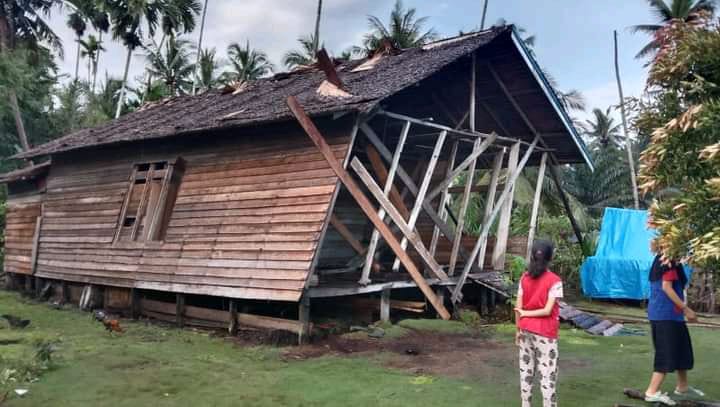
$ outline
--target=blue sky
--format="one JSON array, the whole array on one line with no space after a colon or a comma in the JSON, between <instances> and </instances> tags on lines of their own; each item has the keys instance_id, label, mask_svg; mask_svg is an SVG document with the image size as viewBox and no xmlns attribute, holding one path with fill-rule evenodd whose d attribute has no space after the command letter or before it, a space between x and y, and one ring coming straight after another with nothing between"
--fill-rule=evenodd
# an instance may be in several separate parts
<instances>
[{"instance_id":1,"label":"blue sky","mask_svg":"<svg viewBox=\"0 0 720 407\"><path fill-rule=\"evenodd\" d=\"M614 29L618 30L620 45L620 63L626 95L638 95L643 91L646 75L642 61L634 60L634 55L648 40L647 36L630 33L628 26L655 21L645 0L489 0L486 25L491 25L500 18L518 25L537 37L535 51L540 64L555 76L562 89L579 89L586 97L590 108L598 107L604 109L618 101L614 76L612 34ZM221 55L229 43L250 41L251 45L265 50L278 67L283 53L295 46L296 37L312 31L316 9L316 0L209 0L205 39L205 45L215 47ZM377 15L385 21L395 0L324 0L324 13L320 35L328 48L337 52L359 42L367 27L367 14ZM459 30L470 30L480 26L483 0L405 0L406 6L415 7L419 16L429 16L428 23L444 36L456 35ZM99 71L100 75L121 76L125 55L124 50L118 43L107 43ZM73 73L75 52L73 35L65 25L65 17L56 13L50 20L53 27L62 37L66 48L66 56L61 66L64 73ZM139 50L132 63L131 79L142 75L142 57ZM197 42L197 33L191 33L187 38ZM81 67L81 76L86 71Z\"/></svg>"}]
</instances>

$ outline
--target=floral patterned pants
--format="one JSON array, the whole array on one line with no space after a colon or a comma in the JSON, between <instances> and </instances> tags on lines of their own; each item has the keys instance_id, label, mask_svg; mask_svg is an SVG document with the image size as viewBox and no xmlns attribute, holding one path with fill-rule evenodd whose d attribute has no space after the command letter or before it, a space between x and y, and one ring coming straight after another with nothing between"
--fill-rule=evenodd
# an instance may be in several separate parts
<instances>
[{"instance_id":1,"label":"floral patterned pants","mask_svg":"<svg viewBox=\"0 0 720 407\"><path fill-rule=\"evenodd\" d=\"M521 385L522 407L531 407L532 391L535 376L539 375L540 379L541 390L543 397L543 407L557 407L556 387L558 371L558 347L557 340L538 335L525 331L521 331L519 349L519 362Z\"/></svg>"}]
</instances>

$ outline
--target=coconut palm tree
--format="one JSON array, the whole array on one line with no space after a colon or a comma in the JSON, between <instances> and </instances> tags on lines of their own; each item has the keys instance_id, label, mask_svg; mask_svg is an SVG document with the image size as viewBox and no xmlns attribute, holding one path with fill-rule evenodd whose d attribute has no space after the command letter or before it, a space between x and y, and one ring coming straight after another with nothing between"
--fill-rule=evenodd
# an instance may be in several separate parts
<instances>
[{"instance_id":1,"label":"coconut palm tree","mask_svg":"<svg viewBox=\"0 0 720 407\"><path fill-rule=\"evenodd\" d=\"M283 56L282 62L289 70L299 66L307 66L313 64L315 61L316 49L316 40L313 34L308 35L297 38L300 45L300 48L289 51ZM317 49L324 48L324 44L320 44Z\"/></svg>"},{"instance_id":2,"label":"coconut palm tree","mask_svg":"<svg viewBox=\"0 0 720 407\"><path fill-rule=\"evenodd\" d=\"M81 54L81 46L80 42L87 28L86 17L84 13L87 7L86 1L82 0L74 0L69 3L73 10L68 16L67 22L67 26L75 33L77 46L74 76L74 81L77 82L79 75L79 69Z\"/></svg>"},{"instance_id":3,"label":"coconut palm tree","mask_svg":"<svg viewBox=\"0 0 720 407\"><path fill-rule=\"evenodd\" d=\"M409 48L419 46L434 40L438 38L438 33L432 28L425 30L425 26L429 17L416 17L417 12L415 8L405 9L402 0L396 0L392 11L391 11L387 25L379 18L375 16L368 16L368 23L371 30L363 39L363 46L354 49L356 53L361 54L368 55L377 50L384 38L390 39L397 48Z\"/></svg>"},{"instance_id":4,"label":"coconut palm tree","mask_svg":"<svg viewBox=\"0 0 720 407\"><path fill-rule=\"evenodd\" d=\"M43 43L47 44L62 57L63 51L61 41L57 34L52 30L43 17L48 16L53 7L60 6L60 0L3 0L0 4L0 58L6 58L5 54L12 52L20 41L29 49L38 49ZM22 148L28 151L29 145L15 89L7 89L7 95L14 118L17 132Z\"/></svg>"},{"instance_id":5,"label":"coconut palm tree","mask_svg":"<svg viewBox=\"0 0 720 407\"><path fill-rule=\"evenodd\" d=\"M196 68L200 69L201 65L200 62L200 58L203 52L202 46L206 17L208 5L208 0L204 0L200 27L197 47L196 64ZM197 89L197 83L193 87L193 93L194 95ZM196 73L196 80L199 76L199 73Z\"/></svg>"},{"instance_id":6,"label":"coconut palm tree","mask_svg":"<svg viewBox=\"0 0 720 407\"><path fill-rule=\"evenodd\" d=\"M254 80L271 73L274 69L274 65L270 62L266 53L260 50L252 49L248 40L244 48L237 43L231 43L228 47L227 52L230 64L231 71L223 73L223 81L228 82L232 81L239 82Z\"/></svg>"},{"instance_id":7,"label":"coconut palm tree","mask_svg":"<svg viewBox=\"0 0 720 407\"><path fill-rule=\"evenodd\" d=\"M621 149L622 143L620 133L620 125L615 123L613 118L610 116L611 108L609 107L604 111L597 108L593 109L594 120L586 120L586 134L590 139L591 146L598 146L602 148L611 147Z\"/></svg>"},{"instance_id":8,"label":"coconut palm tree","mask_svg":"<svg viewBox=\"0 0 720 407\"><path fill-rule=\"evenodd\" d=\"M97 57L98 53L105 50L98 38L91 34L88 36L87 40L80 40L79 43L82 49L81 52L81 57L88 59L88 82L92 81L92 82L94 86L97 70ZM94 87L93 85L92 91L94 92Z\"/></svg>"},{"instance_id":9,"label":"coconut palm tree","mask_svg":"<svg viewBox=\"0 0 720 407\"><path fill-rule=\"evenodd\" d=\"M657 17L659 21L654 24L644 24L633 26L632 29L635 33L640 32L648 34L652 36L652 40L637 53L636 58L639 59L654 55L662 45L657 38L657 34L664 28L676 21L683 21L690 24L701 23L708 17L713 15L716 9L716 4L714 0L670 0L670 3L664 0L647 0L652 11Z\"/></svg>"},{"instance_id":10,"label":"coconut palm tree","mask_svg":"<svg viewBox=\"0 0 720 407\"><path fill-rule=\"evenodd\" d=\"M220 64L216 57L216 52L215 48L212 48L201 51L198 59L197 60L195 84L196 88L203 91L213 88L220 83L217 73Z\"/></svg>"},{"instance_id":11,"label":"coconut palm tree","mask_svg":"<svg viewBox=\"0 0 720 407\"><path fill-rule=\"evenodd\" d=\"M158 47L162 47L166 38L171 35L182 33L188 33L193 31L196 25L195 17L201 12L202 6L198 0L171 0L167 2L167 6L163 11L160 25L162 32L162 37Z\"/></svg>"},{"instance_id":12,"label":"coconut palm tree","mask_svg":"<svg viewBox=\"0 0 720 407\"><path fill-rule=\"evenodd\" d=\"M147 59L149 64L147 70L151 75L160 79L167 89L169 94L173 96L182 94L191 89L192 83L192 76L194 68L190 49L191 45L190 41L178 38L171 34L162 48L156 44L148 49Z\"/></svg>"}]
</instances>

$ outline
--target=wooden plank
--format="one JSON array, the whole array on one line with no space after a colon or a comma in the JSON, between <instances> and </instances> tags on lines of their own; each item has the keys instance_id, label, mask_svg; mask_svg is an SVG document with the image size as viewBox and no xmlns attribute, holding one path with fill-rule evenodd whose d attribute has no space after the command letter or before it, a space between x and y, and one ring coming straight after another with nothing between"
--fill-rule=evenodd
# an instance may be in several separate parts
<instances>
[{"instance_id":1,"label":"wooden plank","mask_svg":"<svg viewBox=\"0 0 720 407\"><path fill-rule=\"evenodd\" d=\"M407 253L401 248L400 243L396 240L388 226L378 217L372 205L351 176L346 172L341 163L337 161L325 140L294 97L290 96L287 100L288 106L309 137L318 148L358 204L381 234L385 240L402 262L423 293L444 319L450 319L451 316L443 304L439 303L434 293L412 261Z\"/></svg>"},{"instance_id":2,"label":"wooden plank","mask_svg":"<svg viewBox=\"0 0 720 407\"><path fill-rule=\"evenodd\" d=\"M501 211L496 234L496 238L492 258L492 266L495 271L501 271L505 269L505 263L507 246L510 230L510 224L512 216L512 211L514 199L514 184L510 189L509 196L504 202ZM517 169L520 150L520 142L512 146L508 158L507 175L508 179Z\"/></svg>"},{"instance_id":3,"label":"wooden plank","mask_svg":"<svg viewBox=\"0 0 720 407\"><path fill-rule=\"evenodd\" d=\"M531 252L535 235L542 191L548 153L543 153L538 171L538 173L535 190L531 214L528 236L528 240L525 260L529 265L531 254Z\"/></svg>"},{"instance_id":4,"label":"wooden plank","mask_svg":"<svg viewBox=\"0 0 720 407\"><path fill-rule=\"evenodd\" d=\"M30 273L34 274L37 266L38 252L39 245L42 221L43 216L38 216L36 222L34 235L32 245L32 252L30 261L30 265L31 269Z\"/></svg>"},{"instance_id":5,"label":"wooden plank","mask_svg":"<svg viewBox=\"0 0 720 407\"><path fill-rule=\"evenodd\" d=\"M452 247L450 258L448 273L450 276L454 275L455 269L457 263L460 246L461 246L467 209L469 205L471 194L471 189L473 185L477 160L477 159L470 164L466 178L465 190L462 197L460 209L458 215L458 220L455 231L455 238ZM474 147L474 150L477 149L480 139L476 139ZM473 89L473 102L474 100L474 87ZM473 79L474 77L474 69L473 71Z\"/></svg>"},{"instance_id":6,"label":"wooden plank","mask_svg":"<svg viewBox=\"0 0 720 407\"><path fill-rule=\"evenodd\" d=\"M499 176L502 169L502 165L504 160L505 148L496 154L493 163L491 176L484 212L483 225L487 224L490 220L493 208L495 204L495 197L498 185ZM481 271L484 268L485 256L487 248L487 235L481 243L480 251L478 257L478 266Z\"/></svg>"},{"instance_id":7,"label":"wooden plank","mask_svg":"<svg viewBox=\"0 0 720 407\"><path fill-rule=\"evenodd\" d=\"M426 201L431 201L451 184L455 178L468 168L468 167L494 143L497 137L497 134L493 132L489 136L479 144L474 145L473 151L471 153L463 162L453 169L451 173L445 178L431 191L427 194Z\"/></svg>"},{"instance_id":8,"label":"wooden plank","mask_svg":"<svg viewBox=\"0 0 720 407\"><path fill-rule=\"evenodd\" d=\"M443 191L440 196L438 207L438 214L443 221L446 221L447 217L447 211L446 206L449 205L451 198L447 186ZM447 163L446 178L451 173L454 166L460 141L454 141L451 151L451 155ZM438 242L440 235L440 230L437 225L433 225L433 232L429 249L431 255L435 257Z\"/></svg>"},{"instance_id":9,"label":"wooden plank","mask_svg":"<svg viewBox=\"0 0 720 407\"><path fill-rule=\"evenodd\" d=\"M380 318L382 322L390 322L390 314L391 302L390 295L391 291L388 287L382 290L381 298L380 311Z\"/></svg>"},{"instance_id":10,"label":"wooden plank","mask_svg":"<svg viewBox=\"0 0 720 407\"><path fill-rule=\"evenodd\" d=\"M146 181L143 186L140 198L139 205L136 212L135 219L131 229L129 241L130 240L135 242L138 229L144 215L146 207L148 203L149 198L148 193L152 185L153 178L154 164L150 164L145 177ZM134 182L137 180L138 174L136 174L136 178L132 181Z\"/></svg>"},{"instance_id":11,"label":"wooden plank","mask_svg":"<svg viewBox=\"0 0 720 407\"><path fill-rule=\"evenodd\" d=\"M347 228L348 227L333 214L331 217L330 223L342 238L359 254L365 253L365 249L361 243L353 236L351 231Z\"/></svg>"},{"instance_id":12,"label":"wooden plank","mask_svg":"<svg viewBox=\"0 0 720 407\"><path fill-rule=\"evenodd\" d=\"M494 206L493 210L488 220L484 225L468 261L466 263L462 273L454 290L451 299L453 303L459 302L462 298L462 288L470 272L482 245L482 241L486 240L492 224L499 213L505 200L509 198L513 186L530 157L539 140L537 135L533 142L528 148L514 173L508 175L508 180L498 201Z\"/></svg>"},{"instance_id":13,"label":"wooden plank","mask_svg":"<svg viewBox=\"0 0 720 407\"><path fill-rule=\"evenodd\" d=\"M550 175L558 190L562 202L567 215L571 223L571 225L580 246L584 251L584 242L581 230L572 212L572 209L565 191L562 186L562 183L560 182L560 178L555 165L548 166Z\"/></svg>"},{"instance_id":14,"label":"wooden plank","mask_svg":"<svg viewBox=\"0 0 720 407\"><path fill-rule=\"evenodd\" d=\"M137 167L134 166L129 177L128 181L128 185L126 194L124 198L120 213L118 218L116 227L117 227L114 237L112 241L115 242L119 240L122 229L132 195L133 190L135 183L134 183L137 172Z\"/></svg>"},{"instance_id":15,"label":"wooden plank","mask_svg":"<svg viewBox=\"0 0 720 407\"><path fill-rule=\"evenodd\" d=\"M310 296L303 296L299 304L298 316L298 321L301 325L302 328L298 334L298 341L301 346L303 344L309 340L310 330Z\"/></svg>"},{"instance_id":16,"label":"wooden plank","mask_svg":"<svg viewBox=\"0 0 720 407\"><path fill-rule=\"evenodd\" d=\"M408 221L408 227L413 230L422 209L426 194L429 188L435 168L443 148L445 139L447 135L447 131L443 130L439 135L436 141L434 149L430 159L427 164L427 168L417 194L415 203L411 211L409 220ZM407 238L403 237L400 245L404 251L407 247ZM398 270L400 266L400 262L397 257L393 265L393 270Z\"/></svg>"},{"instance_id":17,"label":"wooden plank","mask_svg":"<svg viewBox=\"0 0 720 407\"><path fill-rule=\"evenodd\" d=\"M176 322L177 326L181 328L184 326L185 310L185 295L178 293L176 296L176 309L175 313L176 317Z\"/></svg>"},{"instance_id":18,"label":"wooden plank","mask_svg":"<svg viewBox=\"0 0 720 407\"><path fill-rule=\"evenodd\" d=\"M405 122L391 163L390 169L385 177L383 191L384 196L387 197L395 187L393 185L396 172L399 165L401 155L411 126L411 122ZM373 229L367 253L360 280L358 282L362 285L368 285L371 281L369 278L370 270L372 265L375 260L375 255L380 236L378 229ZM384 164L377 161L378 155L371 162L377 165L378 173L384 172ZM378 211L378 215L383 222L385 217L385 212L382 208ZM368 145L369 155L376 155L376 150L370 145Z\"/></svg>"}]
</instances>

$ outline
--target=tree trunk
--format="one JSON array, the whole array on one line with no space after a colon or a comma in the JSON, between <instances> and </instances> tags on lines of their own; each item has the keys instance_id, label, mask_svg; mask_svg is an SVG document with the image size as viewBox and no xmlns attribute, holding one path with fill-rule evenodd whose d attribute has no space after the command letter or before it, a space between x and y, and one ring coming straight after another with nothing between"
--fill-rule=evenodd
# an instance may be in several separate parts
<instances>
[{"instance_id":1,"label":"tree trunk","mask_svg":"<svg viewBox=\"0 0 720 407\"><path fill-rule=\"evenodd\" d=\"M488 4L489 0L484 0L483 12L482 13L481 23L480 30L483 30L485 25L486 16Z\"/></svg>"},{"instance_id":2,"label":"tree trunk","mask_svg":"<svg viewBox=\"0 0 720 407\"><path fill-rule=\"evenodd\" d=\"M121 111L124 101L126 91L127 81L132 53L132 49L128 48L122 84L118 101L115 117L116 119L120 117Z\"/></svg>"},{"instance_id":3,"label":"tree trunk","mask_svg":"<svg viewBox=\"0 0 720 407\"><path fill-rule=\"evenodd\" d=\"M96 52L95 60L93 66L92 90L93 95L95 93L96 85L97 69L99 64L100 54L103 50L99 47ZM98 41L100 45L101 48L102 45L102 36L103 32L99 30L99 37Z\"/></svg>"},{"instance_id":4,"label":"tree trunk","mask_svg":"<svg viewBox=\"0 0 720 407\"><path fill-rule=\"evenodd\" d=\"M197 49L196 64L195 68L196 70L196 76L194 80L193 90L193 94L196 94L198 82L200 66L199 67L200 58L202 51L202 43L204 31L205 23L205 19L207 10L208 0L205 0L204 3L201 21L198 43Z\"/></svg>"},{"instance_id":5,"label":"tree trunk","mask_svg":"<svg viewBox=\"0 0 720 407\"><path fill-rule=\"evenodd\" d=\"M79 78L79 68L81 51L81 47L80 40L81 40L80 36L77 36L77 41L76 39L77 45L76 58L75 71L74 80L77 84L77 82Z\"/></svg>"},{"instance_id":6,"label":"tree trunk","mask_svg":"<svg viewBox=\"0 0 720 407\"><path fill-rule=\"evenodd\" d=\"M14 89L9 89L9 99L11 107L15 121L16 126L19 140L24 151L28 151L30 149L25 128L23 123L19 106L16 94Z\"/></svg>"},{"instance_id":7,"label":"tree trunk","mask_svg":"<svg viewBox=\"0 0 720 407\"><path fill-rule=\"evenodd\" d=\"M614 56L616 76L620 102L621 117L622 121L628 159L628 163L631 176L632 189L634 201L634 208L639 210L639 200L636 177L633 154L632 153L632 141L628 133L627 123L626 119L624 99L620 77L618 58L618 52L617 31L614 31Z\"/></svg>"},{"instance_id":8,"label":"tree trunk","mask_svg":"<svg viewBox=\"0 0 720 407\"><path fill-rule=\"evenodd\" d=\"M322 9L322 0L318 0L317 16L316 17L314 37L314 42L313 46L314 54L317 54L319 47L320 42L319 35L321 17Z\"/></svg>"}]
</instances>

